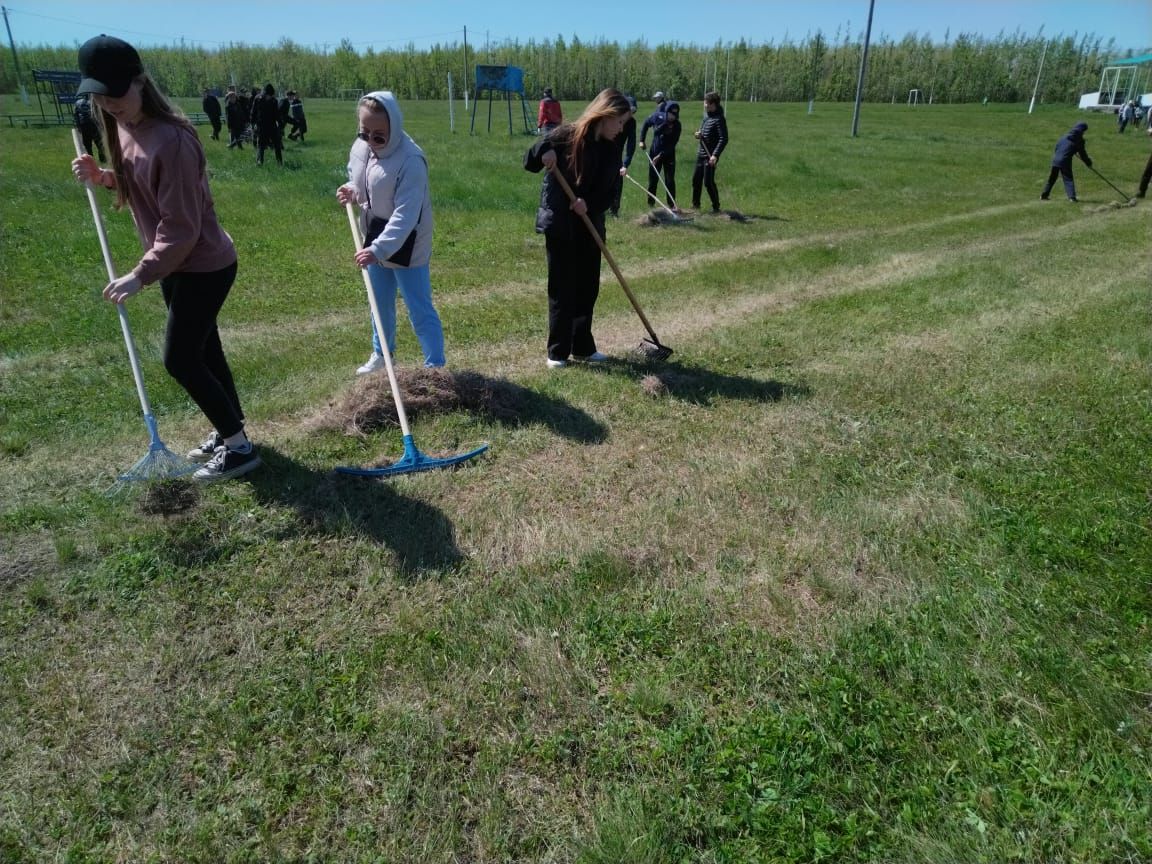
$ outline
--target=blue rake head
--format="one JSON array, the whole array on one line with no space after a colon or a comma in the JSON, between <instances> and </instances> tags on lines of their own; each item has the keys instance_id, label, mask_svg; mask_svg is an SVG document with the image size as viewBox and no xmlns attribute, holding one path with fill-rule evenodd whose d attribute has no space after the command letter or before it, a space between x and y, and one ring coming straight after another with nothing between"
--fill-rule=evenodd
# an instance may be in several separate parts
<instances>
[{"instance_id":1,"label":"blue rake head","mask_svg":"<svg viewBox=\"0 0 1152 864\"><path fill-rule=\"evenodd\" d=\"M403 439L404 453L400 459L389 465L377 468L338 467L333 470L339 473L353 476L372 477L387 477L446 468L463 463L487 451L490 445L485 444L469 452L448 457L431 457L424 454L415 446L411 435L405 435Z\"/></svg>"}]
</instances>

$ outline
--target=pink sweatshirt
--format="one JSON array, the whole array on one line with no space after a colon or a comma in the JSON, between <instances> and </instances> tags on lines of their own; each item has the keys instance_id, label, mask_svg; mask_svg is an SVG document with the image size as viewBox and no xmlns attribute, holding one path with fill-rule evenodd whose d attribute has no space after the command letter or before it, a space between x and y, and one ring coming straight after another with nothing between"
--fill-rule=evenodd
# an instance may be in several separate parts
<instances>
[{"instance_id":1,"label":"pink sweatshirt","mask_svg":"<svg viewBox=\"0 0 1152 864\"><path fill-rule=\"evenodd\" d=\"M145 254L133 271L145 286L178 271L202 273L223 269L238 260L231 237L218 224L206 176L204 152L194 132L175 124L150 117L135 126L120 125L118 129L127 183L127 197Z\"/></svg>"}]
</instances>

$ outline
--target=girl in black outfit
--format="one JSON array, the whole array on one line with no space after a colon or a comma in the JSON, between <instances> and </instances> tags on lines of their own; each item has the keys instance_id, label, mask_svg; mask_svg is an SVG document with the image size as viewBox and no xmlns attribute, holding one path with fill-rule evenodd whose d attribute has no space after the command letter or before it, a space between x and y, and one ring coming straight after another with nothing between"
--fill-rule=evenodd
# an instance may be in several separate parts
<instances>
[{"instance_id":1,"label":"girl in black outfit","mask_svg":"<svg viewBox=\"0 0 1152 864\"><path fill-rule=\"evenodd\" d=\"M274 150L277 163L283 166L281 128L279 121L279 107L273 85L268 82L263 89L262 95L256 98L252 112L252 120L257 132L257 150L256 165L263 165L265 150L270 147Z\"/></svg>"},{"instance_id":2,"label":"girl in black outfit","mask_svg":"<svg viewBox=\"0 0 1152 864\"><path fill-rule=\"evenodd\" d=\"M714 91L709 91L704 98L706 117L695 136L700 142L692 182L692 205L694 209L700 209L702 186L707 189L713 213L719 213L720 207L718 191L715 181L715 173L718 160L728 141L728 131L723 108L720 103L720 94Z\"/></svg>"},{"instance_id":3,"label":"girl in black outfit","mask_svg":"<svg viewBox=\"0 0 1152 864\"><path fill-rule=\"evenodd\" d=\"M611 205L621 165L621 151L616 141L632 109L624 95L611 87L600 92L574 123L563 124L542 138L525 154L524 167L535 174L545 169L535 230L545 235L548 276L548 317L547 364L551 369L567 365L569 357L594 363L608 358L597 350L591 330L593 310L598 295L601 253L598 245L578 215L585 212L603 239L605 235L605 213ZM577 197L572 203L552 172L559 170Z\"/></svg>"}]
</instances>

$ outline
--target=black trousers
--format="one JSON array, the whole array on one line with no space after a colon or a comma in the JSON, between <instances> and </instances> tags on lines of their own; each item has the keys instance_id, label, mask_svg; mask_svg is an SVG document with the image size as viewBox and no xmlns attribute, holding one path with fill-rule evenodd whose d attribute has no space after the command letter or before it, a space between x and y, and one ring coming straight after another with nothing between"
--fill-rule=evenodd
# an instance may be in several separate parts
<instances>
[{"instance_id":1,"label":"black trousers","mask_svg":"<svg viewBox=\"0 0 1152 864\"><path fill-rule=\"evenodd\" d=\"M1140 197L1144 197L1152 179L1152 155L1151 153L1140 180L1138 193Z\"/></svg>"},{"instance_id":2,"label":"black trousers","mask_svg":"<svg viewBox=\"0 0 1152 864\"><path fill-rule=\"evenodd\" d=\"M266 131L258 131L257 138L257 154L256 163L262 166L264 159L264 155L267 148L271 147L274 151L276 157L277 163L282 164L283 160L282 154L283 144L279 129L270 129Z\"/></svg>"},{"instance_id":3,"label":"black trousers","mask_svg":"<svg viewBox=\"0 0 1152 864\"><path fill-rule=\"evenodd\" d=\"M217 324L217 317L235 280L238 265L234 263L220 270L206 273L176 272L160 281L161 289L168 312L163 359L166 370L182 386L222 437L234 435L244 427L243 414L231 371L223 351Z\"/></svg>"},{"instance_id":4,"label":"black trousers","mask_svg":"<svg viewBox=\"0 0 1152 864\"><path fill-rule=\"evenodd\" d=\"M702 185L707 191L713 211L718 211L720 207L718 190L715 181L716 165L708 165L710 156L705 155L697 155L692 181L692 205L694 209L699 209L701 202Z\"/></svg>"},{"instance_id":5,"label":"black trousers","mask_svg":"<svg viewBox=\"0 0 1152 864\"><path fill-rule=\"evenodd\" d=\"M209 121L213 130L211 137L214 140L219 140L222 125L220 115L209 115Z\"/></svg>"},{"instance_id":6,"label":"black trousers","mask_svg":"<svg viewBox=\"0 0 1152 864\"><path fill-rule=\"evenodd\" d=\"M674 158L670 160L663 156L654 158L655 166L649 163L648 192L649 196L653 203L658 203L659 199L656 192L660 179L659 170L663 170L664 183L667 187L666 194L668 206L672 208L676 207L675 197L676 191L675 171L676 165Z\"/></svg>"},{"instance_id":7,"label":"black trousers","mask_svg":"<svg viewBox=\"0 0 1152 864\"><path fill-rule=\"evenodd\" d=\"M1066 194L1069 199L1075 199L1076 195L1073 175L1070 164L1066 165L1052 165L1049 176L1042 193L1042 197L1048 196L1057 178L1062 177Z\"/></svg>"},{"instance_id":8,"label":"black trousers","mask_svg":"<svg viewBox=\"0 0 1152 864\"><path fill-rule=\"evenodd\" d=\"M598 297L601 254L599 247L579 217L572 213L573 223L567 231L563 229L545 235L548 273L548 332L547 351L549 359L566 360L570 355L585 356L593 354L597 349L591 330L594 306Z\"/></svg>"}]
</instances>

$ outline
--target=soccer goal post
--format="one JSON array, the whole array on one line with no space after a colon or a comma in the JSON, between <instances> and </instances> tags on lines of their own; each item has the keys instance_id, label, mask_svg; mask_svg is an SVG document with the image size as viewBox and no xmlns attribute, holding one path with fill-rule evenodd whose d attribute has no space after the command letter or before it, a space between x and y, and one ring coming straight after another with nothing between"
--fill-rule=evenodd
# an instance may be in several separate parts
<instances>
[{"instance_id":1,"label":"soccer goal post","mask_svg":"<svg viewBox=\"0 0 1152 864\"><path fill-rule=\"evenodd\" d=\"M921 104L922 99L921 96L921 91L918 89L910 89L908 96L908 105L912 105Z\"/></svg>"},{"instance_id":2,"label":"soccer goal post","mask_svg":"<svg viewBox=\"0 0 1152 864\"><path fill-rule=\"evenodd\" d=\"M364 94L363 89L351 88L346 89L341 89L337 90L337 99L344 101L358 101Z\"/></svg>"}]
</instances>

